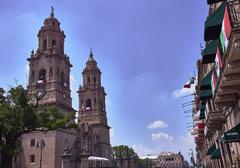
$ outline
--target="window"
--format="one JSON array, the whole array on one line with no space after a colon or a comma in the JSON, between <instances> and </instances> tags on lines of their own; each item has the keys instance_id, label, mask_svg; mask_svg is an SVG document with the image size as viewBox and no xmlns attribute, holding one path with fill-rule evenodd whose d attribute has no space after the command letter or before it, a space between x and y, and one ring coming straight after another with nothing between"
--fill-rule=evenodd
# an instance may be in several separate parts
<instances>
[{"instance_id":1,"label":"window","mask_svg":"<svg viewBox=\"0 0 240 168\"><path fill-rule=\"evenodd\" d=\"M87 78L88 84L90 83L90 77Z\"/></svg>"},{"instance_id":2,"label":"window","mask_svg":"<svg viewBox=\"0 0 240 168\"><path fill-rule=\"evenodd\" d=\"M67 87L67 85L65 81L65 77L63 72L61 72L60 82L62 87Z\"/></svg>"},{"instance_id":3,"label":"window","mask_svg":"<svg viewBox=\"0 0 240 168\"><path fill-rule=\"evenodd\" d=\"M30 146L33 147L35 146L35 139L31 139L31 141Z\"/></svg>"},{"instance_id":4,"label":"window","mask_svg":"<svg viewBox=\"0 0 240 168\"><path fill-rule=\"evenodd\" d=\"M39 76L39 80L46 80L46 71L47 70L43 69L41 71L40 69Z\"/></svg>"},{"instance_id":5,"label":"window","mask_svg":"<svg viewBox=\"0 0 240 168\"><path fill-rule=\"evenodd\" d=\"M82 99L81 101L81 105L80 103L81 108L84 108L84 104Z\"/></svg>"},{"instance_id":6,"label":"window","mask_svg":"<svg viewBox=\"0 0 240 168\"><path fill-rule=\"evenodd\" d=\"M43 45L42 49L45 50L46 50L47 46L47 40L45 38L43 41Z\"/></svg>"},{"instance_id":7,"label":"window","mask_svg":"<svg viewBox=\"0 0 240 168\"><path fill-rule=\"evenodd\" d=\"M87 110L91 109L91 101L92 100L88 99L86 101L86 108Z\"/></svg>"},{"instance_id":8,"label":"window","mask_svg":"<svg viewBox=\"0 0 240 168\"><path fill-rule=\"evenodd\" d=\"M52 47L56 46L56 40L52 40Z\"/></svg>"},{"instance_id":9,"label":"window","mask_svg":"<svg viewBox=\"0 0 240 168\"><path fill-rule=\"evenodd\" d=\"M30 155L30 156L29 160L30 158L29 162L31 163L35 163L35 155Z\"/></svg>"}]
</instances>

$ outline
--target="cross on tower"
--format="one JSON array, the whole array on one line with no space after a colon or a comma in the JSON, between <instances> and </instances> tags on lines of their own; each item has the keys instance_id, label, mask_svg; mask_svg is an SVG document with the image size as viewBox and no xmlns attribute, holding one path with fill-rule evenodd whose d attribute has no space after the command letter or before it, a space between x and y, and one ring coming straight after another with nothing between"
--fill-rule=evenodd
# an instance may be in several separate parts
<instances>
[{"instance_id":1,"label":"cross on tower","mask_svg":"<svg viewBox=\"0 0 240 168\"><path fill-rule=\"evenodd\" d=\"M51 15L49 16L54 17L54 9L52 5L51 8Z\"/></svg>"}]
</instances>

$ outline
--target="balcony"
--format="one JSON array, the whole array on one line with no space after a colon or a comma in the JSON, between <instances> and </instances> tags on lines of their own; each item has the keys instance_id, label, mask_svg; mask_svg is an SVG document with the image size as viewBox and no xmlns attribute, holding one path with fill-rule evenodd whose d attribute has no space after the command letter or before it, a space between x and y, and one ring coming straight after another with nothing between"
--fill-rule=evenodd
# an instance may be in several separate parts
<instances>
[{"instance_id":1,"label":"balcony","mask_svg":"<svg viewBox=\"0 0 240 168\"><path fill-rule=\"evenodd\" d=\"M229 0L227 3L229 12L231 19L232 27L235 28L240 28L240 1L238 0Z\"/></svg>"},{"instance_id":2,"label":"balcony","mask_svg":"<svg viewBox=\"0 0 240 168\"><path fill-rule=\"evenodd\" d=\"M222 61L223 63L219 77L218 84L214 97L214 101L217 106L217 107L221 108L225 106L234 106L237 102L240 96L240 77L239 79L240 73L240 2L237 0L232 0L227 2L229 14L229 16L231 24L230 33L231 33L229 41L226 46L226 52L224 56Z\"/></svg>"},{"instance_id":3,"label":"balcony","mask_svg":"<svg viewBox=\"0 0 240 168\"><path fill-rule=\"evenodd\" d=\"M209 111L207 116L206 117L206 121L208 129L219 130L222 128L222 124L224 123L225 119L225 117L223 113L221 112L223 111Z\"/></svg>"}]
</instances>

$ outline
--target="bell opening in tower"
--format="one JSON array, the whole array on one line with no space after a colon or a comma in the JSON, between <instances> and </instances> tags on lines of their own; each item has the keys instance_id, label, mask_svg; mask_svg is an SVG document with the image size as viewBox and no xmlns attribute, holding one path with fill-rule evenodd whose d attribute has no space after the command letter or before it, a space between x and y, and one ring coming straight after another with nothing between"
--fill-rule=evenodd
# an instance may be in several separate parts
<instances>
[{"instance_id":1,"label":"bell opening in tower","mask_svg":"<svg viewBox=\"0 0 240 168\"><path fill-rule=\"evenodd\" d=\"M91 100L89 99L87 99L86 104L86 110L91 110L92 106Z\"/></svg>"}]
</instances>

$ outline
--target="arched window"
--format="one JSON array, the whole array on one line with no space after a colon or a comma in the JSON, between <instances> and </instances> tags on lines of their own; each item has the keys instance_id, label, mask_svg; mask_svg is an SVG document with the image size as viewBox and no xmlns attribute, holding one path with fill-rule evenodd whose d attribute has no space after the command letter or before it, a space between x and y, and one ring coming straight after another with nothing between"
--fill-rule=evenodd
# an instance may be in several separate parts
<instances>
[{"instance_id":1,"label":"arched window","mask_svg":"<svg viewBox=\"0 0 240 168\"><path fill-rule=\"evenodd\" d=\"M60 82L62 87L68 87L66 85L64 73L62 72L61 71Z\"/></svg>"},{"instance_id":2,"label":"arched window","mask_svg":"<svg viewBox=\"0 0 240 168\"><path fill-rule=\"evenodd\" d=\"M82 101L81 99L80 106L83 110L84 106L83 99Z\"/></svg>"},{"instance_id":3,"label":"arched window","mask_svg":"<svg viewBox=\"0 0 240 168\"><path fill-rule=\"evenodd\" d=\"M45 82L46 78L46 70L45 69L41 69L39 72L39 80L44 80Z\"/></svg>"},{"instance_id":4,"label":"arched window","mask_svg":"<svg viewBox=\"0 0 240 168\"><path fill-rule=\"evenodd\" d=\"M89 110L90 110L92 106L91 101L92 100L88 99L86 101L86 109Z\"/></svg>"},{"instance_id":5,"label":"arched window","mask_svg":"<svg viewBox=\"0 0 240 168\"><path fill-rule=\"evenodd\" d=\"M45 69L41 69L39 72L38 80L37 83L37 87L41 88L45 86L46 78L46 70Z\"/></svg>"},{"instance_id":6,"label":"arched window","mask_svg":"<svg viewBox=\"0 0 240 168\"><path fill-rule=\"evenodd\" d=\"M52 47L56 46L56 40L52 40Z\"/></svg>"}]
</instances>

